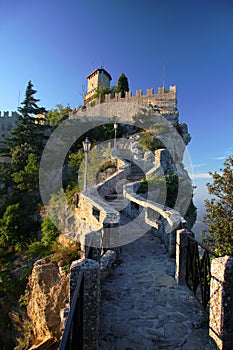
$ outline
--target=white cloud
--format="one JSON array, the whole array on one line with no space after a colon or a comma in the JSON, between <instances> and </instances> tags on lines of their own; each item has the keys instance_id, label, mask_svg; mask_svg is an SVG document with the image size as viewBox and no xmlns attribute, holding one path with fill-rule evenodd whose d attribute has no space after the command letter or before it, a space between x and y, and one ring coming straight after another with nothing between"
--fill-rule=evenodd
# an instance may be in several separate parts
<instances>
[{"instance_id":1,"label":"white cloud","mask_svg":"<svg viewBox=\"0 0 233 350\"><path fill-rule=\"evenodd\" d=\"M202 167L206 165L206 163L202 163L198 164L192 164L193 169L194 168L198 168Z\"/></svg>"},{"instance_id":2,"label":"white cloud","mask_svg":"<svg viewBox=\"0 0 233 350\"><path fill-rule=\"evenodd\" d=\"M217 160L225 160L226 158L226 156L219 156L221 157L216 157L210 159Z\"/></svg>"},{"instance_id":3,"label":"white cloud","mask_svg":"<svg viewBox=\"0 0 233 350\"><path fill-rule=\"evenodd\" d=\"M189 175L192 177L190 178L195 179L210 179L211 177L212 176L208 173L194 173Z\"/></svg>"}]
</instances>

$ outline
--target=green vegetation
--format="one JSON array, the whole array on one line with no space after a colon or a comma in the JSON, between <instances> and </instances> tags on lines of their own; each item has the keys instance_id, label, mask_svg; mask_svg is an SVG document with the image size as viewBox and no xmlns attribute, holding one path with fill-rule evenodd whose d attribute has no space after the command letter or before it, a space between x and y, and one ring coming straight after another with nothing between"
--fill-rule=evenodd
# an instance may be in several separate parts
<instances>
[{"instance_id":1,"label":"green vegetation","mask_svg":"<svg viewBox=\"0 0 233 350\"><path fill-rule=\"evenodd\" d=\"M208 191L212 198L205 201L206 209L206 214L204 218L204 221L208 226L207 230L203 230L203 240L212 250L220 256L227 255L233 256L233 182L233 156L229 156L224 163L224 168L219 170L221 172L210 172L213 182L207 184Z\"/></svg>"},{"instance_id":2,"label":"green vegetation","mask_svg":"<svg viewBox=\"0 0 233 350\"><path fill-rule=\"evenodd\" d=\"M173 208L174 208L177 196L178 190L178 176L174 173L171 172L163 176L156 174L152 176L148 179L143 179L140 187L138 191L139 193L150 191L155 191L159 189L159 193L158 202L162 201L161 204L163 204L168 207ZM165 201L164 203L164 199L166 199Z\"/></svg>"},{"instance_id":3,"label":"green vegetation","mask_svg":"<svg viewBox=\"0 0 233 350\"><path fill-rule=\"evenodd\" d=\"M57 262L60 266L64 268L67 273L69 272L70 264L79 257L80 257L80 244L75 242L74 242L64 246L60 244L54 245L53 250L53 255L51 259L53 262Z\"/></svg>"},{"instance_id":4,"label":"green vegetation","mask_svg":"<svg viewBox=\"0 0 233 350\"><path fill-rule=\"evenodd\" d=\"M58 126L58 125L69 117L69 113L71 112L71 108L69 106L65 107L64 108L61 104L57 104L59 105L56 105L56 108L48 112L45 117L45 121L51 126Z\"/></svg>"},{"instance_id":5,"label":"green vegetation","mask_svg":"<svg viewBox=\"0 0 233 350\"><path fill-rule=\"evenodd\" d=\"M118 80L118 85L107 88L106 88L99 86L97 87L95 95L93 96L93 100L92 105L95 105L95 99L100 99L100 101L101 103L105 101L105 96L106 94L110 94L111 99L115 97L115 93L121 93L121 97L124 98L125 96L125 92L127 92L129 91L129 87L128 80L124 73L122 73Z\"/></svg>"},{"instance_id":6,"label":"green vegetation","mask_svg":"<svg viewBox=\"0 0 233 350\"><path fill-rule=\"evenodd\" d=\"M137 193L146 193L149 191L158 191L158 196L157 194L156 202L173 209L176 203L178 193L179 185L184 180L182 177L178 177L174 172L170 172L162 176L158 174L153 175L148 179L143 179ZM196 219L196 208L193 203L192 199L187 210L184 218L190 223L190 226L192 226Z\"/></svg>"},{"instance_id":7,"label":"green vegetation","mask_svg":"<svg viewBox=\"0 0 233 350\"><path fill-rule=\"evenodd\" d=\"M108 160L103 162L102 163L99 168L99 171L102 172L103 172L109 168L115 168L116 170L116 165L114 164L112 160Z\"/></svg>"},{"instance_id":8,"label":"green vegetation","mask_svg":"<svg viewBox=\"0 0 233 350\"><path fill-rule=\"evenodd\" d=\"M124 98L125 96L125 92L128 92L129 90L129 88L128 79L124 73L122 73L118 80L117 91L119 93L121 93L121 97Z\"/></svg>"},{"instance_id":9,"label":"green vegetation","mask_svg":"<svg viewBox=\"0 0 233 350\"><path fill-rule=\"evenodd\" d=\"M29 274L30 276L33 261L51 254L55 254L60 248L57 242L58 230L53 224L49 218L45 217L41 226L41 221L40 210L43 208L39 191L39 169L40 159L47 141L51 133L57 125L67 118L70 108L59 105L55 110L47 112L45 108L38 105L39 100L34 97L36 93L30 80L25 91L25 98L18 110L18 123L12 131L10 137L0 144L0 155L5 157L6 161L0 164L0 194L1 198L0 207L0 296L4 298L4 308L0 310L1 316L0 339L0 347L5 348L9 346L10 336L6 339L3 335L8 328L10 331L11 323L8 316L9 309L23 304L23 296Z\"/></svg>"},{"instance_id":10,"label":"green vegetation","mask_svg":"<svg viewBox=\"0 0 233 350\"><path fill-rule=\"evenodd\" d=\"M40 101L33 96L37 92L33 88L33 84L29 80L25 95L25 99L19 109L18 123L11 133L11 135L1 146L0 153L10 160L1 164L0 168L1 186L0 194L3 199L0 210L2 216L0 219L0 246L7 250L14 251L24 248L29 244L30 240L35 239L39 225L35 219L40 201L38 177L39 169L39 162L47 138L45 135L46 126L42 124L43 118L46 111L44 107L39 107L36 102ZM39 114L40 118L34 117Z\"/></svg>"},{"instance_id":11,"label":"green vegetation","mask_svg":"<svg viewBox=\"0 0 233 350\"><path fill-rule=\"evenodd\" d=\"M142 146L145 151L149 150L152 152L153 152L158 149L164 148L164 146L160 140L151 132L143 131L141 134L141 136L139 142L141 146Z\"/></svg>"},{"instance_id":12,"label":"green vegetation","mask_svg":"<svg viewBox=\"0 0 233 350\"><path fill-rule=\"evenodd\" d=\"M99 99L100 97L100 101L101 103L105 101L105 96L106 94L110 94L111 98L114 98L115 94L117 91L117 87L115 86L109 88L105 88L100 86L98 86L96 90L96 92L94 96L94 99Z\"/></svg>"},{"instance_id":13,"label":"green vegetation","mask_svg":"<svg viewBox=\"0 0 233 350\"><path fill-rule=\"evenodd\" d=\"M28 221L28 216L25 210L20 203L18 203L7 206L2 219L0 219L0 243L2 248L6 248L11 247L15 249L24 246L29 236L28 232L30 229Z\"/></svg>"}]
</instances>

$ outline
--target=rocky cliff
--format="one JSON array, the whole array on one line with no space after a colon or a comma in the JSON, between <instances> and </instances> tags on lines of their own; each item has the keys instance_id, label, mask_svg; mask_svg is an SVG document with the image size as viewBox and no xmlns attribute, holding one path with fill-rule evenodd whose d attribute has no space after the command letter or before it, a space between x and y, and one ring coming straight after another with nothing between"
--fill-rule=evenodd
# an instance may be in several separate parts
<instances>
[{"instance_id":1,"label":"rocky cliff","mask_svg":"<svg viewBox=\"0 0 233 350\"><path fill-rule=\"evenodd\" d=\"M69 294L69 274L66 274L56 262L52 262L50 257L36 261L34 265L28 284L28 300L27 313L31 323L31 330L30 349L53 349L58 342L61 335L60 328L60 312L66 305Z\"/></svg>"}]
</instances>

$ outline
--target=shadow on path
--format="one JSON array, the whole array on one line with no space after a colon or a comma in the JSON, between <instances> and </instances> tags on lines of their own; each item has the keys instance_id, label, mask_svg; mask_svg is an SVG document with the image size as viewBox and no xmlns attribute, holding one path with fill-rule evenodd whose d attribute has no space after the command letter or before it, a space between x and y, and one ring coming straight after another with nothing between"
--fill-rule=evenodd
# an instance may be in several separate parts
<instances>
[{"instance_id":1,"label":"shadow on path","mask_svg":"<svg viewBox=\"0 0 233 350\"><path fill-rule=\"evenodd\" d=\"M166 250L158 237L150 232L132 243L122 247L119 265L113 270L102 286L100 308L100 331L99 350L154 350L158 349L171 350L203 350L212 349L209 344L208 329L208 323L201 309L187 287L177 287L174 277L175 271L175 260L168 257Z\"/></svg>"}]
</instances>

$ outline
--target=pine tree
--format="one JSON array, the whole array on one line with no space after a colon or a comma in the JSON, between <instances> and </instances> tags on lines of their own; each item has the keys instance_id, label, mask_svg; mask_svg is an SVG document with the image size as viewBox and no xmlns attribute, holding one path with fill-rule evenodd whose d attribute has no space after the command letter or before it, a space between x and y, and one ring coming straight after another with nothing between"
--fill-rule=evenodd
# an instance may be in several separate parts
<instances>
[{"instance_id":1,"label":"pine tree","mask_svg":"<svg viewBox=\"0 0 233 350\"><path fill-rule=\"evenodd\" d=\"M213 184L207 183L208 193L214 197L205 201L206 209L206 214L203 221L208 224L208 229L203 231L203 238L205 243L219 255L233 255L233 185L233 156L230 156L224 163L224 169L220 169L220 173L215 172L210 174L213 179Z\"/></svg>"},{"instance_id":2,"label":"pine tree","mask_svg":"<svg viewBox=\"0 0 233 350\"><path fill-rule=\"evenodd\" d=\"M40 158L42 154L47 136L45 136L45 131L48 127L39 123L35 117L38 113L45 113L45 107L39 107L37 103L39 100L34 97L36 90L34 90L31 81L29 81L26 91L24 100L19 109L18 123L12 131L10 137L4 141L0 151L1 154L6 156L9 158L9 162L3 163L0 168L1 188L1 193L4 197L5 201L1 208L1 215L5 215L4 213L9 205L15 205L19 203L24 210L28 215L28 221L30 221L29 216L34 214L40 201L39 188L39 166ZM4 221L2 225L6 222Z\"/></svg>"},{"instance_id":3,"label":"pine tree","mask_svg":"<svg viewBox=\"0 0 233 350\"><path fill-rule=\"evenodd\" d=\"M25 96L25 100L21 103L23 107L19 107L18 110L23 117L34 116L38 114L42 114L46 112L45 108L43 107L38 107L37 102L39 102L39 99L37 99L33 96L37 93L37 91L33 89L33 85L31 81L29 81L26 89Z\"/></svg>"},{"instance_id":4,"label":"pine tree","mask_svg":"<svg viewBox=\"0 0 233 350\"><path fill-rule=\"evenodd\" d=\"M26 89L24 101L20 104L23 106L18 108L19 113L18 118L18 123L12 131L10 137L3 142L3 146L1 146L0 153L5 156L11 157L13 152L15 148L27 145L31 148L32 152L40 155L43 151L44 139L44 133L45 127L41 118L35 118L36 115L42 115L46 113L46 109L37 105L38 100L34 96L37 91L33 89L33 84L29 81Z\"/></svg>"},{"instance_id":5,"label":"pine tree","mask_svg":"<svg viewBox=\"0 0 233 350\"><path fill-rule=\"evenodd\" d=\"M128 80L124 73L122 73L118 80L117 90L119 94L120 93L121 93L121 97L124 98L125 96L125 92L128 92L129 91L129 87Z\"/></svg>"}]
</instances>

